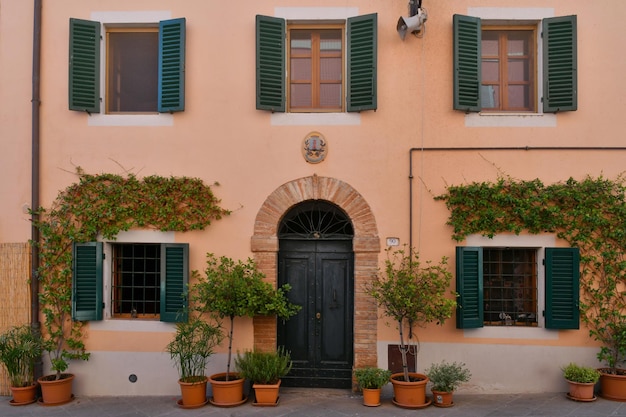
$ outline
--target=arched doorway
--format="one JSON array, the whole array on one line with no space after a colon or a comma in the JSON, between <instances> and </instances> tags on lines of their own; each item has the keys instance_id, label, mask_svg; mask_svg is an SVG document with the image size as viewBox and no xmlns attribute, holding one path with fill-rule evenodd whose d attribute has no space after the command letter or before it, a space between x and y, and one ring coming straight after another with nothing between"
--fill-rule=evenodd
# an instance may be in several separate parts
<instances>
[{"instance_id":1,"label":"arched doorway","mask_svg":"<svg viewBox=\"0 0 626 417\"><path fill-rule=\"evenodd\" d=\"M378 258L380 251L380 242L375 218L367 201L349 184L334 178L313 175L288 182L275 189L266 199L258 211L251 240L251 251L258 266L266 275L268 281L277 283L278 273L278 256L279 248L278 229L282 219L292 208L305 201L320 200L332 203L343 211L352 223L354 235L352 240L354 288L353 355L353 367L377 366L377 330L378 318L376 304L363 292L364 285L371 280L378 268ZM259 316L254 318L254 348L262 350L271 350L277 347L277 323L275 318Z\"/></svg>"},{"instance_id":2,"label":"arched doorway","mask_svg":"<svg viewBox=\"0 0 626 417\"><path fill-rule=\"evenodd\" d=\"M278 285L290 284L291 290L288 294L289 300L303 307L299 313L287 321L279 321L277 329L278 345L283 346L291 353L293 364L292 370L283 380L284 386L302 386L344 388L350 387L352 382L353 348L354 287L352 240L354 235L352 224L346 214L334 204L318 200L309 200L294 207L282 219L279 226Z\"/></svg>"}]
</instances>

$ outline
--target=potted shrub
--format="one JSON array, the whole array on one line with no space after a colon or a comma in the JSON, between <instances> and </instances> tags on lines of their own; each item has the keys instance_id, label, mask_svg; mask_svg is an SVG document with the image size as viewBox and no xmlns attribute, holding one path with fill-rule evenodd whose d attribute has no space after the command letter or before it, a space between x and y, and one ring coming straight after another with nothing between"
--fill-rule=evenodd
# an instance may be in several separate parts
<instances>
[{"instance_id":1,"label":"potted shrub","mask_svg":"<svg viewBox=\"0 0 626 417\"><path fill-rule=\"evenodd\" d=\"M230 406L242 403L246 400L243 394L243 387L244 379L236 373L231 373L232 345L233 341L234 319L238 317L274 314L283 319L289 318L298 311L299 307L290 303L284 293L291 288L287 285L276 289L269 283L264 281L265 276L257 267L253 260L249 259L245 262L240 260L236 261L225 256L217 257L209 252L206 262L205 277L200 276L194 288L195 295L194 300L201 312L206 312L216 315L218 320L228 318L230 326L228 334L228 355L226 372L212 375L208 379L213 389L213 397L211 403L218 406Z\"/></svg>"},{"instance_id":2,"label":"potted shrub","mask_svg":"<svg viewBox=\"0 0 626 417\"><path fill-rule=\"evenodd\" d=\"M578 401L592 401L596 399L594 395L594 388L600 377L601 373L596 369L589 367L578 365L574 363L571 363L562 368L564 377L568 382L569 386L568 398Z\"/></svg>"},{"instance_id":3,"label":"potted shrub","mask_svg":"<svg viewBox=\"0 0 626 417\"><path fill-rule=\"evenodd\" d=\"M282 346L275 351L267 352L255 351L247 351L242 355L238 354L235 360L235 365L238 370L241 377L247 379L252 382L255 395L255 400L254 405L267 406L277 406L279 398L279 390L281 382L281 378L287 374L291 369L292 363L289 352L285 351Z\"/></svg>"},{"instance_id":4,"label":"potted shrub","mask_svg":"<svg viewBox=\"0 0 626 417\"><path fill-rule=\"evenodd\" d=\"M409 343L414 336L415 327L434 322L441 324L451 316L456 307L456 300L448 297L452 274L447 268L447 258L443 257L438 265L428 261L424 266L420 263L418 253L411 248L397 249L388 248L384 271L374 276L372 281L365 287L368 294L375 299L385 315L395 320L399 333L403 372L391 375L391 382L394 388L394 404L407 408L419 408L427 405L425 390L428 379L426 375L408 371L407 353L410 347ZM409 334L405 339L405 331Z\"/></svg>"},{"instance_id":5,"label":"potted shrub","mask_svg":"<svg viewBox=\"0 0 626 417\"><path fill-rule=\"evenodd\" d=\"M363 402L365 406L378 406L381 404L380 399L381 389L389 382L391 375L391 371L375 367L356 368L354 372L356 381L363 392Z\"/></svg>"},{"instance_id":6,"label":"potted shrub","mask_svg":"<svg viewBox=\"0 0 626 417\"><path fill-rule=\"evenodd\" d=\"M181 389L182 399L177 403L183 408L194 408L207 404L206 391L208 379L205 375L206 366L210 356L214 353L214 348L222 342L223 334L220 328L205 321L198 317L193 317L187 322L181 322L176 324L176 333L174 339L167 345L166 350L174 362L179 374L179 382Z\"/></svg>"},{"instance_id":7,"label":"potted shrub","mask_svg":"<svg viewBox=\"0 0 626 417\"><path fill-rule=\"evenodd\" d=\"M35 334L29 325L21 325L12 327L0 335L0 361L4 366L8 376L13 398L10 402L13 405L22 405L31 403L36 400L36 392L37 386L34 380L34 362L42 354L41 340L39 336Z\"/></svg>"},{"instance_id":8,"label":"potted shrub","mask_svg":"<svg viewBox=\"0 0 626 417\"><path fill-rule=\"evenodd\" d=\"M433 394L433 405L441 407L449 407L453 405L453 393L461 383L469 381L471 377L470 371L466 368L464 363L453 362L448 364L445 360L439 363L433 364L425 371L432 385L431 389Z\"/></svg>"}]
</instances>

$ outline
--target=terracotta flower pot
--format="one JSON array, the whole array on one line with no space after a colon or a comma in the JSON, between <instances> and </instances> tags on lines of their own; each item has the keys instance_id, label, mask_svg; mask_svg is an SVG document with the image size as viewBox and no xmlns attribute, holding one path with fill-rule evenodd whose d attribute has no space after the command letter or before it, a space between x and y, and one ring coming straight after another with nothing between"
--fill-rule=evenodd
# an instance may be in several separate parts
<instances>
[{"instance_id":1,"label":"terracotta flower pot","mask_svg":"<svg viewBox=\"0 0 626 417\"><path fill-rule=\"evenodd\" d=\"M432 389L433 399L433 405L440 407L449 407L453 406L453 393L445 391L439 391Z\"/></svg>"},{"instance_id":2,"label":"terracotta flower pot","mask_svg":"<svg viewBox=\"0 0 626 417\"><path fill-rule=\"evenodd\" d=\"M229 407L243 404L246 400L243 394L243 388L245 380L236 373L230 373L228 382L226 379L226 373L219 373L210 376L209 381L212 387L213 392L213 396L210 402L214 405L224 407Z\"/></svg>"},{"instance_id":3,"label":"terracotta flower pot","mask_svg":"<svg viewBox=\"0 0 626 417\"><path fill-rule=\"evenodd\" d=\"M392 375L390 380L393 386L394 394L393 404L405 408L419 408L424 407L430 404L426 398L426 386L429 380L427 376L423 374L410 372L409 377L410 381L404 381L404 373L396 373Z\"/></svg>"},{"instance_id":4,"label":"terracotta flower pot","mask_svg":"<svg viewBox=\"0 0 626 417\"><path fill-rule=\"evenodd\" d=\"M594 392L595 383L582 383L571 381L567 381L569 385L569 390L568 394L569 398L579 401L591 401L595 399Z\"/></svg>"},{"instance_id":5,"label":"terracotta flower pot","mask_svg":"<svg viewBox=\"0 0 626 417\"><path fill-rule=\"evenodd\" d=\"M254 405L272 406L276 406L278 404L279 394L279 390L281 383L280 379L276 384L269 385L263 384L253 384L253 388L255 392L255 400Z\"/></svg>"},{"instance_id":6,"label":"terracotta flower pot","mask_svg":"<svg viewBox=\"0 0 626 417\"><path fill-rule=\"evenodd\" d=\"M54 375L50 375L44 376L38 379L42 392L42 401L44 405L61 405L70 402L73 398L72 392L74 376L73 374L61 374L61 379L56 380Z\"/></svg>"},{"instance_id":7,"label":"terracotta flower pot","mask_svg":"<svg viewBox=\"0 0 626 417\"><path fill-rule=\"evenodd\" d=\"M600 396L603 398L616 401L626 401L626 370L619 370L617 375L606 373L607 369L599 369L601 373L600 382Z\"/></svg>"},{"instance_id":8,"label":"terracotta flower pot","mask_svg":"<svg viewBox=\"0 0 626 417\"><path fill-rule=\"evenodd\" d=\"M182 398L180 405L185 408L190 407L194 407L201 406L207 403L206 391L208 378L204 377L204 379L194 382L187 382L180 380L178 382L180 386Z\"/></svg>"},{"instance_id":9,"label":"terracotta flower pot","mask_svg":"<svg viewBox=\"0 0 626 417\"><path fill-rule=\"evenodd\" d=\"M381 395L381 389L379 388L369 389L367 388L363 388L363 405L371 407L376 407L381 405L380 399Z\"/></svg>"},{"instance_id":10,"label":"terracotta flower pot","mask_svg":"<svg viewBox=\"0 0 626 417\"><path fill-rule=\"evenodd\" d=\"M11 405L23 405L32 403L36 401L37 388L37 384L34 383L29 386L25 387L10 387L12 394L12 399L10 402Z\"/></svg>"}]
</instances>

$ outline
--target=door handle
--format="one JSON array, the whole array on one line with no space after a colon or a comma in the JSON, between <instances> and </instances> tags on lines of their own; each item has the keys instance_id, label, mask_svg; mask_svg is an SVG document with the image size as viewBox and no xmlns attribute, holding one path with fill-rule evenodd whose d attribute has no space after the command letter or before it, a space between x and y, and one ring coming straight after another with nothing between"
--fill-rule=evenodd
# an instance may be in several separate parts
<instances>
[{"instance_id":1,"label":"door handle","mask_svg":"<svg viewBox=\"0 0 626 417\"><path fill-rule=\"evenodd\" d=\"M316 319L320 320L319 319L321 318L321 314L322 313L318 312L316 314Z\"/></svg>"}]
</instances>

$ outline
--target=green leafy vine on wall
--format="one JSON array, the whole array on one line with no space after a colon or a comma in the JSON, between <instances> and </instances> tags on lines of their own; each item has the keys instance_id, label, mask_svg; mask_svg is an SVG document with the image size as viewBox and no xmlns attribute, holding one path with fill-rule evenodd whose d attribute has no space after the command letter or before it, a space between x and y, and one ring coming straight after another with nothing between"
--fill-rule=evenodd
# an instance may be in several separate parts
<instances>
[{"instance_id":1,"label":"green leafy vine on wall","mask_svg":"<svg viewBox=\"0 0 626 417\"><path fill-rule=\"evenodd\" d=\"M141 179L132 174L125 176L110 174L88 175L78 168L79 181L62 190L49 210L41 208L35 213L35 224L40 232L39 250L40 264L38 271L40 308L44 318L44 349L50 353L52 369L57 371L57 380L67 368L69 359L89 359L82 340L81 330L84 323L71 321L72 275L72 243L95 241L99 236L106 239L114 239L119 232L134 228L181 232L193 230L202 230L223 216L229 215L230 211L221 208L211 188L197 178L148 176Z\"/></svg>"},{"instance_id":2,"label":"green leafy vine on wall","mask_svg":"<svg viewBox=\"0 0 626 417\"><path fill-rule=\"evenodd\" d=\"M603 177L593 178L589 176L580 181L571 178L564 182L544 186L540 180L518 181L511 178L499 178L497 182L477 182L461 185L449 186L446 193L434 198L445 203L450 212L447 224L453 227L453 240L461 241L471 234L479 234L490 237L500 233L520 233L524 231L534 234L549 232L580 250L581 266L581 318L590 330L590 335L603 345L597 357L615 371L616 365L626 360L626 185L623 177L612 180Z\"/></svg>"}]
</instances>

